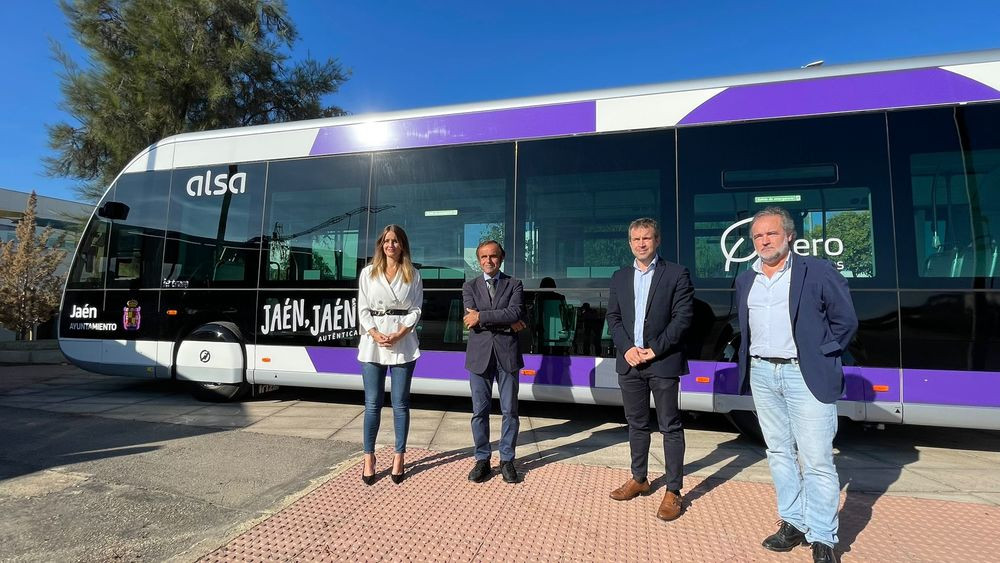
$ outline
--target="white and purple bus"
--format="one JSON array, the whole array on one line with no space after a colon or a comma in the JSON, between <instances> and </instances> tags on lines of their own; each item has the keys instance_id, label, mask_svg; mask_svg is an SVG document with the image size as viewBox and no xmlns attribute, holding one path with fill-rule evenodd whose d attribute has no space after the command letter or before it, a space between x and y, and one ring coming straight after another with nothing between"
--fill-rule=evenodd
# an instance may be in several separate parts
<instances>
[{"instance_id":1,"label":"white and purple bus","mask_svg":"<svg viewBox=\"0 0 1000 563\"><path fill-rule=\"evenodd\" d=\"M738 395L734 355L739 343L732 283L754 256L748 234L749 218L762 207L779 204L791 210L799 233L793 251L829 258L848 280L861 325L845 357L847 383L839 413L853 420L1000 429L1000 158L1000 50L783 72L176 135L139 153L111 185L87 227L74 259L59 316L60 343L65 356L84 369L107 374L188 380L199 397L232 401L258 385L362 389L357 353L357 276L372 253L374 237L389 222L405 227L426 288L419 332L422 351L411 388L417 393L467 395L460 284L478 273L473 249L486 237L502 240L507 250L506 272L525 281L529 328L521 333L526 365L521 374L521 399L606 404L620 403L612 344L604 319L611 273L631 260L625 228L635 217L654 216L663 227L660 255L689 266L696 289L696 319L690 335L691 374L681 379L682 409L728 413L739 423L753 408L751 397Z\"/></svg>"}]
</instances>

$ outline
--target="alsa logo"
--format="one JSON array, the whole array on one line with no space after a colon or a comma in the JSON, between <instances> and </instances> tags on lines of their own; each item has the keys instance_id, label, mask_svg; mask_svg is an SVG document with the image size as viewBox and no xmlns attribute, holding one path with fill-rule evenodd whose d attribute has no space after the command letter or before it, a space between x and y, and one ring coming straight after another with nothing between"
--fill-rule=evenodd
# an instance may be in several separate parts
<instances>
[{"instance_id":1,"label":"alsa logo","mask_svg":"<svg viewBox=\"0 0 1000 563\"><path fill-rule=\"evenodd\" d=\"M72 306L69 317L75 319L94 319L98 318L98 313L97 308L89 305L90 304L86 304L82 307L75 305Z\"/></svg>"},{"instance_id":2,"label":"alsa logo","mask_svg":"<svg viewBox=\"0 0 1000 563\"><path fill-rule=\"evenodd\" d=\"M245 172L234 173L231 177L225 173L216 175L213 183L213 177L211 171L206 171L204 175L200 175L192 177L187 181L186 190L189 196L214 195L224 195L227 191L233 194L240 194L245 193L246 178L247 177Z\"/></svg>"},{"instance_id":3,"label":"alsa logo","mask_svg":"<svg viewBox=\"0 0 1000 563\"><path fill-rule=\"evenodd\" d=\"M745 256L736 256L746 239L740 236L731 246L727 241L731 233L740 227L752 222L754 218L750 217L732 224L724 230L720 239L720 247L725 260L725 271L729 272L732 264L746 262L753 259L758 255L751 242L749 248L751 252ZM828 238L809 239L801 238L790 242L791 249L799 255L819 255L821 251L829 257L842 255L844 251L844 245L841 239L834 237ZM843 269L844 265L842 261L835 261L834 264L838 270Z\"/></svg>"}]
</instances>

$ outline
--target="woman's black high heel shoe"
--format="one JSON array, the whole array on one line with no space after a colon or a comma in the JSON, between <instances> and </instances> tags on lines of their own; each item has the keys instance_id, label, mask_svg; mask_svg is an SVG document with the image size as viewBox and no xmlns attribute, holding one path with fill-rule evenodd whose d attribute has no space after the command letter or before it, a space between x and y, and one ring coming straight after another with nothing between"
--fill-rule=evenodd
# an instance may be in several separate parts
<instances>
[{"instance_id":1,"label":"woman's black high heel shoe","mask_svg":"<svg viewBox=\"0 0 1000 563\"><path fill-rule=\"evenodd\" d=\"M391 480L396 484L400 484L405 478L405 467L399 474L390 473Z\"/></svg>"},{"instance_id":2,"label":"woman's black high heel shoe","mask_svg":"<svg viewBox=\"0 0 1000 563\"><path fill-rule=\"evenodd\" d=\"M370 486L375 482L376 475L373 471L373 475L365 475L364 472L365 468L365 464L363 460L362 467L362 474L361 478L365 485ZM374 466L373 469L374 472Z\"/></svg>"}]
</instances>

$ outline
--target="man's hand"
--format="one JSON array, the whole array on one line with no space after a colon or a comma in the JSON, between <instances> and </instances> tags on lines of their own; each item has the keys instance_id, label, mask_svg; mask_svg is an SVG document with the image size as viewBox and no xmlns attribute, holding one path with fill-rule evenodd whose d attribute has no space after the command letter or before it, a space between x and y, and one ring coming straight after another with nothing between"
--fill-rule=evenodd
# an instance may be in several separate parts
<instances>
[{"instance_id":1,"label":"man's hand","mask_svg":"<svg viewBox=\"0 0 1000 563\"><path fill-rule=\"evenodd\" d=\"M510 325L511 328L515 333L520 331L526 328L526 324L523 321L519 320L514 323Z\"/></svg>"},{"instance_id":2,"label":"man's hand","mask_svg":"<svg viewBox=\"0 0 1000 563\"><path fill-rule=\"evenodd\" d=\"M463 321L467 328L471 328L479 324L479 312L473 309L466 308L467 314L463 317Z\"/></svg>"},{"instance_id":3,"label":"man's hand","mask_svg":"<svg viewBox=\"0 0 1000 563\"><path fill-rule=\"evenodd\" d=\"M650 348L639 349L640 356L643 362L649 362L655 359L655 355L654 351Z\"/></svg>"},{"instance_id":4,"label":"man's hand","mask_svg":"<svg viewBox=\"0 0 1000 563\"><path fill-rule=\"evenodd\" d=\"M642 363L643 363L641 352L642 349L633 346L633 347L626 351L624 356L626 361L630 366L635 367Z\"/></svg>"}]
</instances>

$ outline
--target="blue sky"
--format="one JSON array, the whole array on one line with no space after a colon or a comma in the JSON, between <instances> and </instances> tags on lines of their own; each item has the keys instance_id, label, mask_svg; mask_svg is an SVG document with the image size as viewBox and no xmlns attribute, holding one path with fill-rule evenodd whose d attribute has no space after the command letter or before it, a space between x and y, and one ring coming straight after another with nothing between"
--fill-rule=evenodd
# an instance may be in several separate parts
<instances>
[{"instance_id":1,"label":"blue sky","mask_svg":"<svg viewBox=\"0 0 1000 563\"><path fill-rule=\"evenodd\" d=\"M492 3L447 0L338 2L288 0L289 12L301 35L294 56L335 57L354 72L352 78L329 101L357 114L371 112L792 68L819 59L835 64L1000 47L1000 2L963 0L947 2L908 1L828 2L780 1L624 2L516 0ZM53 0L4 3L1 13L8 24L0 38L0 52L5 57L0 102L6 113L0 124L0 187L75 200L72 179L44 177L42 159L49 154L45 125L70 118L60 110L59 68L51 56L50 39L61 43L82 62L83 54L70 39L65 19Z\"/></svg>"}]
</instances>

